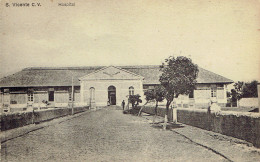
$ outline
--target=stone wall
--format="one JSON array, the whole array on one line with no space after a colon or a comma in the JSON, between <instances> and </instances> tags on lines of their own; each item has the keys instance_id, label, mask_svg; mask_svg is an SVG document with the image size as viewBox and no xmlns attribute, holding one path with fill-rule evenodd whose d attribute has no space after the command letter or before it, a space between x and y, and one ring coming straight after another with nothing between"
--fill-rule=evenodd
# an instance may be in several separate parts
<instances>
[{"instance_id":1,"label":"stone wall","mask_svg":"<svg viewBox=\"0 0 260 162\"><path fill-rule=\"evenodd\" d=\"M248 141L257 147L260 147L260 115L259 113L237 112L232 112L228 111L224 112L223 111L217 114L215 113L210 113L206 110L200 109L177 109L177 120L178 122L197 127L211 131L219 133L237 138Z\"/></svg>"},{"instance_id":2,"label":"stone wall","mask_svg":"<svg viewBox=\"0 0 260 162\"><path fill-rule=\"evenodd\" d=\"M0 116L1 120L1 131L3 131L15 128L24 126L29 124L38 123L45 121L51 120L57 118L68 115L70 115L72 110L71 108L65 108L61 109L56 109L40 110L32 112L26 112L7 114L3 114ZM87 110L89 108L87 107L76 107L78 108L74 108L74 113L79 113Z\"/></svg>"},{"instance_id":3,"label":"stone wall","mask_svg":"<svg viewBox=\"0 0 260 162\"><path fill-rule=\"evenodd\" d=\"M177 120L178 122L204 129L215 132L241 139L247 141L251 143L256 147L260 147L260 114L258 113L241 112L227 111L222 111L219 113L208 112L207 109L182 109L178 108L176 112L177 112ZM154 107L145 107L143 110L144 113L154 114ZM158 115L163 117L165 113L165 108L158 108ZM172 120L173 113L171 108L169 114Z\"/></svg>"}]
</instances>

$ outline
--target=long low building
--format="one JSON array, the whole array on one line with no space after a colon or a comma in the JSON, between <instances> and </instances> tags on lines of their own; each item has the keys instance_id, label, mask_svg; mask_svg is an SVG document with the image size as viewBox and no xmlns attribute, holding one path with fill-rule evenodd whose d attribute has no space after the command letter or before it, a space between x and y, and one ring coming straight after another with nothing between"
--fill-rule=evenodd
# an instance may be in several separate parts
<instances>
[{"instance_id":1,"label":"long low building","mask_svg":"<svg viewBox=\"0 0 260 162\"><path fill-rule=\"evenodd\" d=\"M88 67L68 67L64 68L42 67L26 68L21 71L9 76L5 77L0 80L1 96L1 107L6 111L10 111L10 109L25 109L29 107L38 108L45 104L50 107L68 107L70 104L73 97L74 101L74 106L84 106L88 105L92 107L99 106L104 106L109 103L112 105L120 105L123 100L127 101L128 96L134 94L139 94L144 101L144 92L149 89L152 89L161 82L158 81L161 74L160 66L108 66L90 66ZM180 97L173 102L179 107L207 107L209 103L212 99L215 99L219 105L224 106L227 102L226 89L228 84L232 83L233 81L224 77L199 67L196 89L189 96L178 96Z\"/></svg>"}]
</instances>

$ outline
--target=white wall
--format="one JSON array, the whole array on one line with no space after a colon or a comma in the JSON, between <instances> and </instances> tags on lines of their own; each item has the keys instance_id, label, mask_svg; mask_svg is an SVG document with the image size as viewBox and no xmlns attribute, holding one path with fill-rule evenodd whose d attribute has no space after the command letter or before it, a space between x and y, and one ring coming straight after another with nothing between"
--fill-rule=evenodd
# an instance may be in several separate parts
<instances>
[{"instance_id":1,"label":"white wall","mask_svg":"<svg viewBox=\"0 0 260 162\"><path fill-rule=\"evenodd\" d=\"M125 100L126 104L127 102L127 95L129 95L129 87L132 86L134 87L134 94L138 94L141 95L143 101L144 101L143 92L143 87L142 80L84 80L86 81L81 81L81 102L89 104L90 100L90 93L89 89L92 87L96 88L95 89L95 100L96 106L105 106L107 105L108 97L108 87L111 86L115 86L116 88L116 105L120 106L122 101Z\"/></svg>"},{"instance_id":2,"label":"white wall","mask_svg":"<svg viewBox=\"0 0 260 162\"><path fill-rule=\"evenodd\" d=\"M239 101L239 106L242 107L258 107L258 98L241 98Z\"/></svg>"},{"instance_id":3,"label":"white wall","mask_svg":"<svg viewBox=\"0 0 260 162\"><path fill-rule=\"evenodd\" d=\"M189 105L189 107L198 106L207 107L211 101L212 100L216 100L218 104L224 105L227 103L226 88L226 86L222 87L219 87L215 84L199 84L196 86L196 90L194 90L194 98L192 99L190 99L188 95L179 95L179 96L176 100L175 98L175 103L178 105L185 105L185 106ZM217 88L216 89L216 97L211 97L211 87Z\"/></svg>"}]
</instances>

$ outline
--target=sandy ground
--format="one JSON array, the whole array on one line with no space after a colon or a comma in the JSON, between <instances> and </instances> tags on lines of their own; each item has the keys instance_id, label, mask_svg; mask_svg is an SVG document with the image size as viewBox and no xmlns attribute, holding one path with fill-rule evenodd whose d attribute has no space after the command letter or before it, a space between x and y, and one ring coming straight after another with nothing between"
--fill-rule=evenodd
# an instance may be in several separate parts
<instances>
[{"instance_id":1,"label":"sandy ground","mask_svg":"<svg viewBox=\"0 0 260 162\"><path fill-rule=\"evenodd\" d=\"M1 161L258 161L260 158L260 151L248 143L244 141L185 125L180 124L171 126L171 129L164 131L161 128L161 124L151 124L152 117L146 114L140 117L127 114L123 114L120 108L110 107L97 111L83 114L65 121L52 124L38 129L17 137L13 138L2 143L1 156ZM156 122L160 122L163 118L157 118Z\"/></svg>"}]
</instances>

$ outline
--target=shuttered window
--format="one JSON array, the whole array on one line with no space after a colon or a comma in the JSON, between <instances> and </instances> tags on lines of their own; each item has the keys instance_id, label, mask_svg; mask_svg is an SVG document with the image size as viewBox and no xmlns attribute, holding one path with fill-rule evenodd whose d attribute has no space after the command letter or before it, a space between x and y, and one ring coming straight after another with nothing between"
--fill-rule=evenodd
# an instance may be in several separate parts
<instances>
[{"instance_id":1,"label":"shuttered window","mask_svg":"<svg viewBox=\"0 0 260 162\"><path fill-rule=\"evenodd\" d=\"M129 87L129 95L134 95L134 87L130 86L132 87Z\"/></svg>"},{"instance_id":2,"label":"shuttered window","mask_svg":"<svg viewBox=\"0 0 260 162\"><path fill-rule=\"evenodd\" d=\"M28 100L29 102L33 102L34 98L33 93L29 93L27 94L28 96Z\"/></svg>"},{"instance_id":3,"label":"shuttered window","mask_svg":"<svg viewBox=\"0 0 260 162\"><path fill-rule=\"evenodd\" d=\"M211 97L217 97L217 89L215 88L211 88Z\"/></svg>"}]
</instances>

